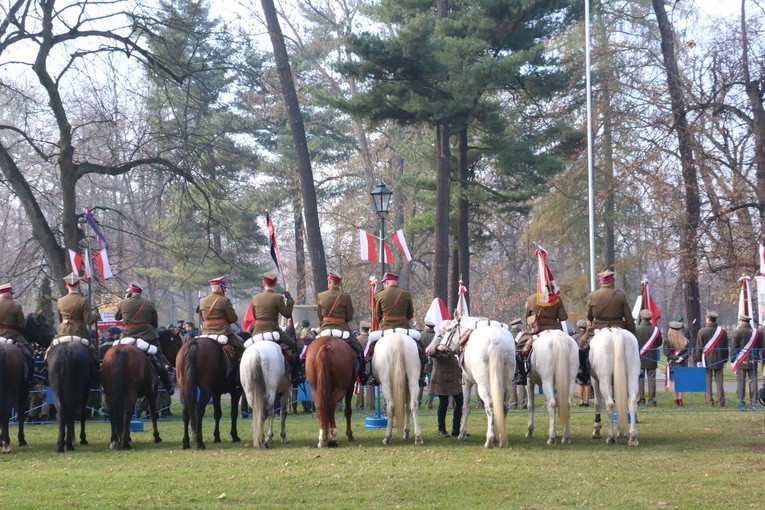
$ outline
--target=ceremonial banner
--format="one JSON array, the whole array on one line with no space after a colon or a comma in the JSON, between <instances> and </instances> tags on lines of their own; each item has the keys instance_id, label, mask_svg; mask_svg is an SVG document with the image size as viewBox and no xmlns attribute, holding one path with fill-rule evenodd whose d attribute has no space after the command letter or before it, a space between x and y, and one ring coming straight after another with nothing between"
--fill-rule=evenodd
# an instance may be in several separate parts
<instances>
[{"instance_id":1,"label":"ceremonial banner","mask_svg":"<svg viewBox=\"0 0 765 510\"><path fill-rule=\"evenodd\" d=\"M105 281L113 276L106 248L102 248L95 256L95 261L102 281Z\"/></svg>"},{"instance_id":2,"label":"ceremonial banner","mask_svg":"<svg viewBox=\"0 0 765 510\"><path fill-rule=\"evenodd\" d=\"M399 228L391 237L402 253L406 261L408 262L412 260L412 257L409 250L405 239L403 230Z\"/></svg>"},{"instance_id":3,"label":"ceremonial banner","mask_svg":"<svg viewBox=\"0 0 765 510\"><path fill-rule=\"evenodd\" d=\"M466 295L467 290L460 279L459 286L459 296L458 300L457 309L455 313L455 318L466 317L470 317Z\"/></svg>"},{"instance_id":4,"label":"ceremonial banner","mask_svg":"<svg viewBox=\"0 0 765 510\"><path fill-rule=\"evenodd\" d=\"M436 332L438 332L441 324L444 320L448 320L451 318L445 303L441 298L434 298L428 310L425 315L424 319L426 323L432 323Z\"/></svg>"},{"instance_id":5,"label":"ceremonial banner","mask_svg":"<svg viewBox=\"0 0 765 510\"><path fill-rule=\"evenodd\" d=\"M360 229L359 231L360 247L360 259L369 262L378 262L375 238L372 234Z\"/></svg>"},{"instance_id":6,"label":"ceremonial banner","mask_svg":"<svg viewBox=\"0 0 765 510\"><path fill-rule=\"evenodd\" d=\"M271 218L268 212L266 214L267 226L267 230L269 235L270 251L271 256L278 270L281 271L281 259L280 254L278 250L275 233L275 229Z\"/></svg>"},{"instance_id":7,"label":"ceremonial banner","mask_svg":"<svg viewBox=\"0 0 765 510\"><path fill-rule=\"evenodd\" d=\"M553 275L547 264L547 251L541 248L535 251L538 269L537 273L537 301L540 306L549 306L556 302L560 295L560 289L556 283Z\"/></svg>"},{"instance_id":8,"label":"ceremonial banner","mask_svg":"<svg viewBox=\"0 0 765 510\"><path fill-rule=\"evenodd\" d=\"M642 307L651 311L652 313L652 317L651 321L654 326L657 324L657 320L661 318L661 313L652 296L649 289L648 281L644 278L641 282L641 293L643 302Z\"/></svg>"}]
</instances>

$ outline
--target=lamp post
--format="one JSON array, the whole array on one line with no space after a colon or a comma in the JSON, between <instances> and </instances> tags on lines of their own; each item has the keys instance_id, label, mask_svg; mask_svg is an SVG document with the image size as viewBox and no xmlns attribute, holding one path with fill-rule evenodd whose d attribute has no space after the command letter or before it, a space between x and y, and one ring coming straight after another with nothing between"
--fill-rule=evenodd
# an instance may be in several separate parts
<instances>
[{"instance_id":1,"label":"lamp post","mask_svg":"<svg viewBox=\"0 0 765 510\"><path fill-rule=\"evenodd\" d=\"M385 218L389 211L390 202L393 192L387 188L384 182L381 179L379 183L370 193L374 202L375 208L380 220L379 247L381 266L381 277L385 272L384 240L385 236Z\"/></svg>"}]
</instances>

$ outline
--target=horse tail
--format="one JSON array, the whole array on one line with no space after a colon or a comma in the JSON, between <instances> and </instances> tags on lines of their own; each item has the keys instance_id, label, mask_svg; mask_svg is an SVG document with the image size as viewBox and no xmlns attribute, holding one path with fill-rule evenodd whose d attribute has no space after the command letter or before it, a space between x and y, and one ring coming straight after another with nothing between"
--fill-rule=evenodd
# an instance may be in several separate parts
<instances>
[{"instance_id":1,"label":"horse tail","mask_svg":"<svg viewBox=\"0 0 765 510\"><path fill-rule=\"evenodd\" d=\"M334 404L332 400L332 385L330 372L332 364L333 348L327 343L320 347L316 355L315 362L317 374L316 375L316 394L314 398L316 405L316 411L320 426L324 433L325 440L329 441L330 435L330 427L331 417L334 412Z\"/></svg>"},{"instance_id":2,"label":"horse tail","mask_svg":"<svg viewBox=\"0 0 765 510\"><path fill-rule=\"evenodd\" d=\"M407 393L408 388L404 352L404 345L401 337L396 337L391 340L390 347L390 361L389 382L391 386L391 393L393 401L393 414L395 418L397 428L401 434L404 431L405 411L408 404Z\"/></svg>"},{"instance_id":3,"label":"horse tail","mask_svg":"<svg viewBox=\"0 0 765 510\"><path fill-rule=\"evenodd\" d=\"M489 349L489 382L494 419L495 433L499 440L499 445L504 446L508 444L507 431L506 433L505 399L504 390L505 368L499 346L490 344Z\"/></svg>"},{"instance_id":4,"label":"horse tail","mask_svg":"<svg viewBox=\"0 0 765 510\"><path fill-rule=\"evenodd\" d=\"M267 392L265 378L262 365L264 361L263 354L259 352L252 358L251 373L252 390L248 396L252 412L252 420L253 442L256 446L260 445L263 436L264 414L265 409L264 402Z\"/></svg>"},{"instance_id":5,"label":"horse tail","mask_svg":"<svg viewBox=\"0 0 765 510\"><path fill-rule=\"evenodd\" d=\"M114 429L118 437L122 437L124 433L124 422L127 411L127 399L128 353L124 350L120 349L115 352L112 362L111 373L111 380L110 401L108 405L110 420L114 425Z\"/></svg>"},{"instance_id":6,"label":"horse tail","mask_svg":"<svg viewBox=\"0 0 765 510\"><path fill-rule=\"evenodd\" d=\"M620 435L626 436L627 430L627 376L625 346L624 338L619 330L613 331L614 343L614 371L613 375L614 385L614 397L618 420L618 424Z\"/></svg>"},{"instance_id":7,"label":"horse tail","mask_svg":"<svg viewBox=\"0 0 765 510\"><path fill-rule=\"evenodd\" d=\"M183 372L182 377L184 381L180 397L183 407L188 414L193 430L197 430L197 414L196 410L197 402L197 389L199 385L199 376L197 364L197 360L199 352L199 347L196 341L190 341L183 360Z\"/></svg>"},{"instance_id":8,"label":"horse tail","mask_svg":"<svg viewBox=\"0 0 765 510\"><path fill-rule=\"evenodd\" d=\"M555 335L553 345L553 356L555 371L555 388L557 405L560 419L563 424L569 423L571 410L570 406L571 402L571 397L570 393L571 387L571 377L569 361L569 344L565 335Z\"/></svg>"}]
</instances>

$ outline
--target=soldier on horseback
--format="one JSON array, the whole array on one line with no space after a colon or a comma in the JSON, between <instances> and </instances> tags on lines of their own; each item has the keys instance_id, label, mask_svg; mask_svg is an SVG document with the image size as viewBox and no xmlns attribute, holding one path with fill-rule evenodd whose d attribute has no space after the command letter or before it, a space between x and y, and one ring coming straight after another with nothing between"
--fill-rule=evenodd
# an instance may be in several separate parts
<instances>
[{"instance_id":1,"label":"soldier on horseback","mask_svg":"<svg viewBox=\"0 0 765 510\"><path fill-rule=\"evenodd\" d=\"M226 335L228 339L228 344L234 350L229 357L233 361L241 360L244 349L243 340L231 330L231 324L238 322L238 316L229 298L225 296L225 292L228 287L228 279L224 275L208 281L212 292L200 300L197 312L201 316L202 330L200 335Z\"/></svg>"},{"instance_id":2,"label":"soldier on horseback","mask_svg":"<svg viewBox=\"0 0 765 510\"><path fill-rule=\"evenodd\" d=\"M134 281L128 288L124 299L119 302L115 314L115 320L122 320L124 324L120 338L129 338L141 339L157 348L157 354L146 353L153 367L169 395L173 395L174 391L158 341L159 336L157 332L158 322L158 317L156 309L153 303L142 297L142 287Z\"/></svg>"},{"instance_id":3,"label":"soldier on horseback","mask_svg":"<svg viewBox=\"0 0 765 510\"><path fill-rule=\"evenodd\" d=\"M30 343L25 339L23 332L26 327L26 320L21 305L13 300L14 289L10 283L0 285L0 336L12 340L15 345L20 348L27 363L27 382L31 388L34 384L34 350Z\"/></svg>"},{"instance_id":4,"label":"soldier on horseback","mask_svg":"<svg viewBox=\"0 0 765 510\"><path fill-rule=\"evenodd\" d=\"M68 293L57 300L57 305L60 323L57 332L56 339L69 335L78 337L88 341L91 361L91 385L95 387L100 386L99 367L100 367L97 342L90 337L89 328L100 320L100 315L96 307L91 308L87 298L79 293L79 286L82 278L73 272L63 278Z\"/></svg>"},{"instance_id":5,"label":"soldier on horseback","mask_svg":"<svg viewBox=\"0 0 765 510\"><path fill-rule=\"evenodd\" d=\"M368 376L365 369L364 354L361 345L348 324L353 319L354 311L350 294L341 290L342 277L334 272L330 272L327 279L328 289L317 296L316 305L317 314L320 320L320 336L338 336L331 333L323 333L323 331L336 329L342 332L341 338L348 343L356 355L357 371L362 385L366 385Z\"/></svg>"},{"instance_id":6,"label":"soldier on horseback","mask_svg":"<svg viewBox=\"0 0 765 510\"><path fill-rule=\"evenodd\" d=\"M254 318L256 322L252 332L253 338L260 333L264 339L269 339L281 345L289 373L288 377L293 385L301 383L303 379L300 372L299 360L296 341L285 332L281 331L278 324L278 319L280 315L286 318L291 318L293 310L294 302L289 292L285 291L283 296L275 292L275 287L277 283L277 276L273 274L267 274L262 277L263 291L253 296L251 303Z\"/></svg>"}]
</instances>

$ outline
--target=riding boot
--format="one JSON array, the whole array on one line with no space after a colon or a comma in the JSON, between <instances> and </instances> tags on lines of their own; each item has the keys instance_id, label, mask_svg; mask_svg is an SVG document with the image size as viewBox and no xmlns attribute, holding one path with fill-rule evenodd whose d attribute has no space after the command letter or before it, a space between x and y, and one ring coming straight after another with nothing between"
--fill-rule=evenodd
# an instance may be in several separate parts
<instances>
[{"instance_id":1,"label":"riding boot","mask_svg":"<svg viewBox=\"0 0 765 510\"><path fill-rule=\"evenodd\" d=\"M356 359L356 371L359 377L360 385L365 386L368 382L368 376L366 372L364 353L362 348L355 335L351 334L346 341L354 352Z\"/></svg>"},{"instance_id":2,"label":"riding boot","mask_svg":"<svg viewBox=\"0 0 765 510\"><path fill-rule=\"evenodd\" d=\"M90 382L91 388L101 388L100 367L100 362L98 352L96 348L92 344L89 348L90 356L90 367L91 377Z\"/></svg>"},{"instance_id":3,"label":"riding boot","mask_svg":"<svg viewBox=\"0 0 765 510\"><path fill-rule=\"evenodd\" d=\"M514 382L516 385L523 386L527 385L527 372L526 359L520 352L516 352L516 369L514 378Z\"/></svg>"},{"instance_id":4,"label":"riding boot","mask_svg":"<svg viewBox=\"0 0 765 510\"><path fill-rule=\"evenodd\" d=\"M427 358L425 355L424 350L420 343L417 342L419 361L420 359L420 370L418 382L419 386L422 388L426 387L425 369L427 362Z\"/></svg>"},{"instance_id":5,"label":"riding boot","mask_svg":"<svg viewBox=\"0 0 765 510\"><path fill-rule=\"evenodd\" d=\"M150 355L149 358L160 380L168 395L171 396L174 394L174 388L170 380L168 371L164 364L162 364L156 355Z\"/></svg>"},{"instance_id":6,"label":"riding boot","mask_svg":"<svg viewBox=\"0 0 765 510\"><path fill-rule=\"evenodd\" d=\"M290 380L294 388L305 381L305 375L302 369L302 364L301 364L298 356L294 356L290 363L291 365L291 372L292 376Z\"/></svg>"}]
</instances>

